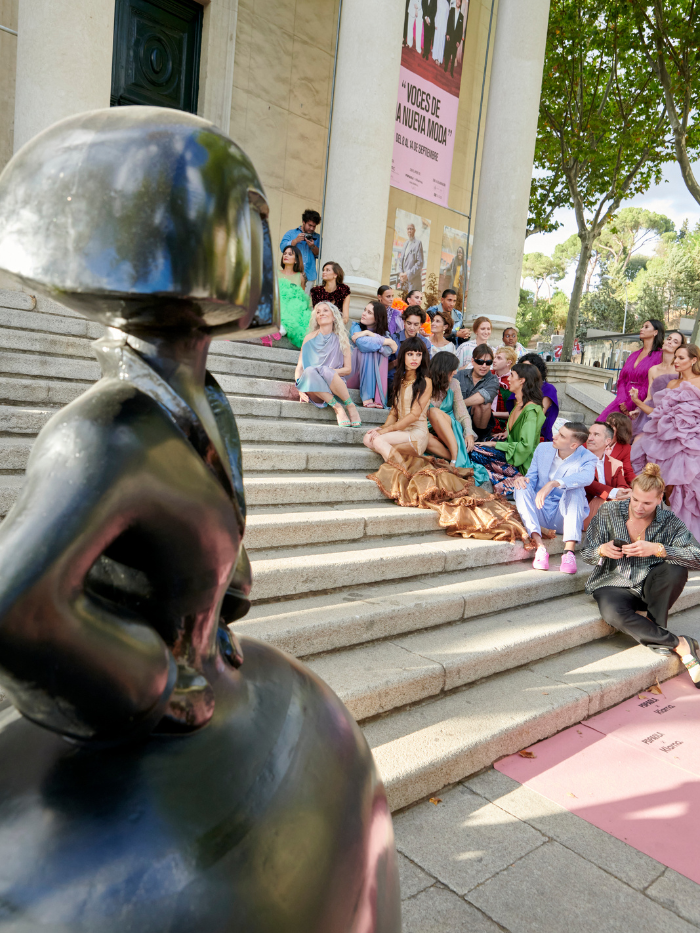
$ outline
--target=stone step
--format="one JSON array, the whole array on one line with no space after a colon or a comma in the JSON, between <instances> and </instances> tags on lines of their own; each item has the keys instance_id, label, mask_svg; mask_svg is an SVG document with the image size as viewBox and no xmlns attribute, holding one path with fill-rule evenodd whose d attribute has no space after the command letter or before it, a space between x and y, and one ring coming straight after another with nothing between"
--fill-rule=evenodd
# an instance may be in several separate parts
<instances>
[{"instance_id":1,"label":"stone step","mask_svg":"<svg viewBox=\"0 0 700 933\"><path fill-rule=\"evenodd\" d=\"M401 809L483 769L504 756L512 754L643 691L657 680L663 681L682 671L681 661L674 655L660 655L620 634L594 641L456 689L451 693L385 715L362 726L385 785L392 811ZM670 626L673 631L700 636L700 617L697 588L692 589L677 602Z\"/></svg>"},{"instance_id":2,"label":"stone step","mask_svg":"<svg viewBox=\"0 0 700 933\"><path fill-rule=\"evenodd\" d=\"M98 374L95 378L99 378L99 371L92 346L93 340L89 338L50 333L41 333L34 331L24 331L0 327L0 362L8 354L20 353L27 358L27 365L37 366L36 359L53 359L57 361L79 359L90 360ZM293 382L296 361L283 363L271 360L252 359L227 352L223 354L209 352L207 365L211 373L243 376L260 377L264 373L264 378L286 380ZM21 370L2 368L1 372L13 373ZM28 374L44 375L31 370L27 370ZM34 359L34 363L29 362L30 357ZM57 374L60 379L65 377Z\"/></svg>"},{"instance_id":3,"label":"stone step","mask_svg":"<svg viewBox=\"0 0 700 933\"><path fill-rule=\"evenodd\" d=\"M18 330L30 331L96 339L104 335L106 328L95 322L89 321L81 317L67 317L30 310L20 310L7 308L0 305L0 328L10 328Z\"/></svg>"},{"instance_id":4,"label":"stone step","mask_svg":"<svg viewBox=\"0 0 700 933\"><path fill-rule=\"evenodd\" d=\"M52 355L40 355L33 353L18 353L7 350L0 350L0 376L17 376L46 378L54 380L70 380L76 382L91 383L100 378L100 367L93 355L93 360L71 357L64 357ZM83 385L83 391L87 386Z\"/></svg>"},{"instance_id":5,"label":"stone step","mask_svg":"<svg viewBox=\"0 0 700 933\"><path fill-rule=\"evenodd\" d=\"M259 397L248 395L227 395L235 416L251 416L267 418L292 419L315 423L322 422L337 423L335 412L330 407L318 408L313 405L283 399ZM388 410L362 408L357 397L355 401L365 430L384 423L388 415ZM360 395L352 390L351 395Z\"/></svg>"},{"instance_id":6,"label":"stone step","mask_svg":"<svg viewBox=\"0 0 700 933\"><path fill-rule=\"evenodd\" d=\"M362 445L362 440L367 428L342 428L332 423L311 423L289 419L279 420L244 417L236 418L240 437L242 442L264 441L283 444L317 444L327 445L329 450L332 445Z\"/></svg>"},{"instance_id":7,"label":"stone step","mask_svg":"<svg viewBox=\"0 0 700 933\"><path fill-rule=\"evenodd\" d=\"M68 404L84 392L89 386L84 382L77 382L63 381L27 377L22 375L15 376L0 376L0 400L1 404L48 406L56 408Z\"/></svg>"},{"instance_id":8,"label":"stone step","mask_svg":"<svg viewBox=\"0 0 700 933\"><path fill-rule=\"evenodd\" d=\"M247 442L242 445L244 471L274 471L278 472L303 471L324 471L335 472L360 471L370 472L378 468L381 463L381 457L364 447L328 446L320 444L256 444ZM258 434L265 434L262 430Z\"/></svg>"},{"instance_id":9,"label":"stone step","mask_svg":"<svg viewBox=\"0 0 700 933\"><path fill-rule=\"evenodd\" d=\"M246 502L249 507L258 506L301 504L338 504L342 503L387 501L375 483L366 479L366 474L353 472L328 474L306 472L298 474L280 474L272 476L253 472L248 472L245 477Z\"/></svg>"},{"instance_id":10,"label":"stone step","mask_svg":"<svg viewBox=\"0 0 700 933\"><path fill-rule=\"evenodd\" d=\"M358 721L374 717L382 713L452 691L456 688L611 634L612 630L601 619L595 602L583 594L553 600L541 582L538 586L547 600L547 613L541 602L430 630L308 659L307 663L338 695ZM589 572L588 568L582 574L577 586L582 589Z\"/></svg>"},{"instance_id":11,"label":"stone step","mask_svg":"<svg viewBox=\"0 0 700 933\"><path fill-rule=\"evenodd\" d=\"M299 357L299 350L294 350L278 347L275 342L269 347L240 340L229 341L225 340L213 340L211 346L210 353L217 355L224 355L266 362L286 363L295 367Z\"/></svg>"},{"instance_id":12,"label":"stone step","mask_svg":"<svg viewBox=\"0 0 700 933\"><path fill-rule=\"evenodd\" d=\"M525 559L529 555L521 543L486 541L448 537L444 532L386 537L379 539L254 551L251 555L253 574L252 599L262 601L311 593L321 593L355 585L360 580L364 585L384 581L397 581L418 576L470 569L500 563L508 563ZM550 554L560 553L563 546L560 538L547 543Z\"/></svg>"},{"instance_id":13,"label":"stone step","mask_svg":"<svg viewBox=\"0 0 700 933\"><path fill-rule=\"evenodd\" d=\"M435 531L439 529L438 514L431 510L396 507L393 502L385 499L370 505L346 502L333 506L323 504L303 506L299 505L258 507L248 510L245 541L247 549L254 550L356 540L392 535L402 535Z\"/></svg>"},{"instance_id":14,"label":"stone step","mask_svg":"<svg viewBox=\"0 0 700 933\"><path fill-rule=\"evenodd\" d=\"M547 599L572 594L581 591L590 568L581 570L575 575L532 570L529 561L478 567L470 570L414 577L401 583L364 584L325 595L309 596L253 606L247 615L233 626L236 631L268 642L296 656L305 658L334 650L404 635L467 620L478 620L488 613L516 609ZM340 652L327 658L342 657Z\"/></svg>"}]
</instances>

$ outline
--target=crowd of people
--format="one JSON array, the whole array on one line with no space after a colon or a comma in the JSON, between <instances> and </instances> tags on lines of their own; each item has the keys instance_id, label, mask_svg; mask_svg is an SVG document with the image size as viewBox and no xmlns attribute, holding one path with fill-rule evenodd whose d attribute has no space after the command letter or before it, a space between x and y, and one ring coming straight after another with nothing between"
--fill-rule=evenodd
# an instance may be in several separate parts
<instances>
[{"instance_id":1,"label":"crowd of people","mask_svg":"<svg viewBox=\"0 0 700 933\"><path fill-rule=\"evenodd\" d=\"M314 264L300 254L298 237L307 238L312 217L282 239L282 318L288 334L302 335L295 377L301 401L334 408L340 427L360 427L363 419L348 390L358 388L363 407L387 410L384 424L366 431L362 443L382 457L383 465L369 477L399 505L434 509L448 534L476 538L522 541L534 551L533 569L549 571L549 554L542 540L562 535L564 550L558 570L569 575L577 572L576 547L583 560L596 565L586 587L599 603L604 620L652 648L677 652L700 687L700 646L690 637L678 638L666 629L667 614L682 590L690 568L700 568L700 349L656 319L645 321L640 331L641 348L629 356L621 373L615 398L591 427L579 422L556 423L560 409L555 386L549 382L546 362L520 345L515 327L505 329L500 346L495 346L491 321L482 315L468 327L456 307L456 291L446 288L440 303L424 310L421 289L411 289L403 302L385 284L365 307L359 322L349 323L349 291L338 263L324 263L321 284L316 286L313 238L305 240ZM311 293L306 321L299 311L306 288Z\"/></svg>"}]
</instances>

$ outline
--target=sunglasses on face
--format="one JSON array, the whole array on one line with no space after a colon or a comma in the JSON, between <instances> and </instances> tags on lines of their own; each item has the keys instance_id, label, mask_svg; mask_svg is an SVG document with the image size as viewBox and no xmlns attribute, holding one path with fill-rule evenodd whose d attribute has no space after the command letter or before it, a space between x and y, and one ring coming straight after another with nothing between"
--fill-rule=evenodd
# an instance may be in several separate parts
<instances>
[{"instance_id":1,"label":"sunglasses on face","mask_svg":"<svg viewBox=\"0 0 700 933\"><path fill-rule=\"evenodd\" d=\"M493 364L493 360L487 359L472 359L473 364L481 366L490 366Z\"/></svg>"}]
</instances>

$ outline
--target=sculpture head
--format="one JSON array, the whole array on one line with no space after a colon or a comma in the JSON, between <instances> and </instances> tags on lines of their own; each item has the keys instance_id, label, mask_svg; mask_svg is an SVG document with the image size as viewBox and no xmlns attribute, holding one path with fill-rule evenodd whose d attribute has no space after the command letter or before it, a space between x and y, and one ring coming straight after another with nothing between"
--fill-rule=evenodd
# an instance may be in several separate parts
<instances>
[{"instance_id":1,"label":"sculpture head","mask_svg":"<svg viewBox=\"0 0 700 933\"><path fill-rule=\"evenodd\" d=\"M157 107L119 107L80 114L55 124L25 145L0 175L0 267L18 281L103 324L136 334L146 331L195 328L206 330L212 337L238 337L254 328L257 335L276 331L279 321L277 289L268 223L268 207L258 175L242 150L210 123L189 113Z\"/></svg>"}]
</instances>

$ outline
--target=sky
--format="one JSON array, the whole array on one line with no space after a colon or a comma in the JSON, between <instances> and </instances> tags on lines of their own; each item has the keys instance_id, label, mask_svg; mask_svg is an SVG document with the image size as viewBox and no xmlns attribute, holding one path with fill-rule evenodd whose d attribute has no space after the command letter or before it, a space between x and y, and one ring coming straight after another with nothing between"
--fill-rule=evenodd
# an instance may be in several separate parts
<instances>
[{"instance_id":1,"label":"sky","mask_svg":"<svg viewBox=\"0 0 700 933\"><path fill-rule=\"evenodd\" d=\"M663 179L659 185L651 187L647 192L624 201L622 207L643 207L656 212L664 214L673 220L677 229L681 227L683 220L687 218L691 229L700 221L700 206L688 193L676 161L664 166ZM578 232L573 210L563 210L556 211L554 217L563 225L553 233L537 234L528 237L525 242L525 253L540 252L551 256L556 245L564 241L572 234ZM557 286L570 296L575 274L575 266L572 265L567 275ZM700 161L692 165L696 178L700 177ZM528 281L527 286L532 288L532 283Z\"/></svg>"}]
</instances>

